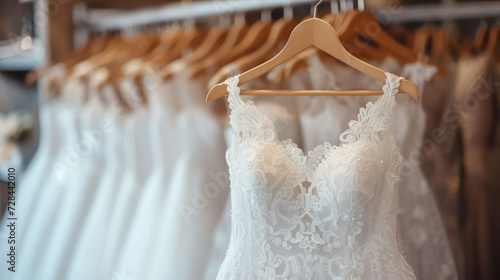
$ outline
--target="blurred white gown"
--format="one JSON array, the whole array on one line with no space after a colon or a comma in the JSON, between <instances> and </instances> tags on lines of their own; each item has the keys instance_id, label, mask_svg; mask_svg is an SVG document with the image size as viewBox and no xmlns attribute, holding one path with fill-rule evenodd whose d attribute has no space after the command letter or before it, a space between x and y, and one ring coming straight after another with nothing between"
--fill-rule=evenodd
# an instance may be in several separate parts
<instances>
[{"instance_id":1,"label":"blurred white gown","mask_svg":"<svg viewBox=\"0 0 500 280\"><path fill-rule=\"evenodd\" d=\"M150 174L152 163L149 129L149 125L150 117L146 107L133 108L135 109L125 118L123 131L124 135L123 139L125 148L125 165L122 171L122 179L111 209L111 216L107 227L103 249L103 253L99 275L97 279L112 279L113 275L117 269L114 265L117 260L125 239L126 235L130 228L133 215L136 211L140 196L144 187L144 183L148 178Z\"/></svg>"},{"instance_id":2,"label":"blurred white gown","mask_svg":"<svg viewBox=\"0 0 500 280\"><path fill-rule=\"evenodd\" d=\"M213 231L224 207L228 191L227 168L224 158L225 147L221 122L216 118L204 100L206 81L202 79L189 82L181 77L176 77L178 96L181 101L182 110L177 117L177 134L179 138L179 148L181 153L176 161L168 189L167 199L164 203L163 216L159 231L161 238L155 247L154 255L150 257L152 263L146 269L144 279L172 279L195 280L202 279L211 247Z\"/></svg>"},{"instance_id":3,"label":"blurred white gown","mask_svg":"<svg viewBox=\"0 0 500 280\"><path fill-rule=\"evenodd\" d=\"M76 109L82 103L84 92L79 82L75 81L69 81L63 89L61 99L58 103L59 108L57 118L60 132L61 147L47 175L47 179L40 183L44 190L37 196L31 209L31 215L27 218L25 230L21 231L19 250L19 256L18 260L20 265L18 273L16 273L16 279L36 279L38 273L40 268L39 261L45 254L44 249L45 242L49 239L53 229L54 219L59 215L62 202L71 188L68 184L73 176L77 174L82 160L80 142L80 111Z\"/></svg>"},{"instance_id":4,"label":"blurred white gown","mask_svg":"<svg viewBox=\"0 0 500 280\"><path fill-rule=\"evenodd\" d=\"M51 224L52 230L49 238L45 240L44 256L39 262L38 278L43 279L65 279L64 275L67 268L74 249L74 245L81 231L82 223L88 213L91 203L95 197L95 193L101 179L102 173L105 167L104 138L108 136L104 115L105 109L96 93L90 95L89 99L81 110L81 121L80 144L85 151L82 155L82 159L81 164L77 167L78 171L68 180L67 191L62 201L59 202L59 212L53 219Z\"/></svg>"},{"instance_id":5,"label":"blurred white gown","mask_svg":"<svg viewBox=\"0 0 500 280\"><path fill-rule=\"evenodd\" d=\"M17 219L16 224L16 232L18 240L18 244L16 244L17 253L19 253L26 235L26 230L33 215L32 210L38 198L45 188L44 182L48 179L49 174L52 170L53 163L60 149L61 138L65 136L59 136L60 130L58 118L60 107L57 100L52 100L52 94L42 85L39 98L40 105L39 114L39 143L35 154L24 172L18 179L16 190L17 201L15 206ZM10 265L6 262L1 262L0 267L0 279L13 279L17 272L13 274L7 270ZM7 215L4 215L0 223L0 239L5 240L9 234L7 226ZM1 242L0 247L0 252L8 252L7 248L11 245L6 242ZM45 76L42 81L43 85L46 80Z\"/></svg>"},{"instance_id":6,"label":"blurred white gown","mask_svg":"<svg viewBox=\"0 0 500 280\"><path fill-rule=\"evenodd\" d=\"M167 200L168 187L175 161L179 154L179 144L177 135L176 118L179 108L178 101L179 97L175 87L175 81L167 81L149 92L148 101L151 112L150 132L151 138L151 145L153 152L153 165L151 175L145 184L141 194L137 209L133 215L131 225L117 262L114 266L116 270L132 277L138 277L144 273L144 269L153 260L154 252L158 251L159 230L161 226L159 223L165 215L163 208Z\"/></svg>"},{"instance_id":7,"label":"blurred white gown","mask_svg":"<svg viewBox=\"0 0 500 280\"><path fill-rule=\"evenodd\" d=\"M101 258L106 240L104 238L107 234L114 202L120 187L123 174L124 162L125 158L124 155L127 150L124 145L123 125L121 115L107 110L103 120L106 124L106 133L103 140L104 150L104 154L106 161L102 176L98 184L95 195L88 212L82 223L81 233L75 242L72 256L65 275L64 279L80 280L97 279L98 272L101 268ZM103 94L110 100L113 100L114 90L109 87L105 87Z\"/></svg>"}]
</instances>

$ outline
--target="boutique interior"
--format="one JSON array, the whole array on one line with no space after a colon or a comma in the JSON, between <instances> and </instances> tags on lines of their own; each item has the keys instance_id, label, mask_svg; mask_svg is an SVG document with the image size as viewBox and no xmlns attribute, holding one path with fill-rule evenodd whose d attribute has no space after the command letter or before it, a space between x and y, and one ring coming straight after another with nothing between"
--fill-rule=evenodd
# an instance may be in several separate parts
<instances>
[{"instance_id":1,"label":"boutique interior","mask_svg":"<svg viewBox=\"0 0 500 280\"><path fill-rule=\"evenodd\" d=\"M323 280L417 279L422 280L500 280L500 1L422 0L153 0L0 0L0 279L11 280Z\"/></svg>"}]
</instances>

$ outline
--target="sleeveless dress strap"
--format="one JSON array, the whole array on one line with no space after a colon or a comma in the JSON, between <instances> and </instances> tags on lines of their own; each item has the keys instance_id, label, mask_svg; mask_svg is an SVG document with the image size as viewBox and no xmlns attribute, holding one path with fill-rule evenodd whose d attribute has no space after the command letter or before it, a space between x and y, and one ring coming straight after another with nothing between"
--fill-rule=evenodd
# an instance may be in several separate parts
<instances>
[{"instance_id":1,"label":"sleeveless dress strap","mask_svg":"<svg viewBox=\"0 0 500 280\"><path fill-rule=\"evenodd\" d=\"M349 129L348 129L340 135L340 141L344 143L351 143L363 137L370 137L379 132L387 132L390 128L391 120L394 107L396 103L395 96L398 92L398 90L402 77L397 76L390 73L386 72L386 82L382 89L384 94L378 98L375 102L370 102L364 107L360 108L357 119L349 122Z\"/></svg>"},{"instance_id":2,"label":"sleeveless dress strap","mask_svg":"<svg viewBox=\"0 0 500 280\"><path fill-rule=\"evenodd\" d=\"M228 99L229 106L232 111L236 110L239 107L244 103L240 96L240 90L238 86L239 80L239 75L235 75L226 79L227 80L223 83L227 85L227 90L229 94Z\"/></svg>"},{"instance_id":3,"label":"sleeveless dress strap","mask_svg":"<svg viewBox=\"0 0 500 280\"><path fill-rule=\"evenodd\" d=\"M254 104L252 100L244 101L240 95L240 89L238 86L239 74L228 79L223 83L227 85L227 89L229 94L228 99L229 106L231 110L229 124L240 136L247 138L253 138L263 140L274 140L275 136L275 129L272 120L260 112Z\"/></svg>"}]
</instances>

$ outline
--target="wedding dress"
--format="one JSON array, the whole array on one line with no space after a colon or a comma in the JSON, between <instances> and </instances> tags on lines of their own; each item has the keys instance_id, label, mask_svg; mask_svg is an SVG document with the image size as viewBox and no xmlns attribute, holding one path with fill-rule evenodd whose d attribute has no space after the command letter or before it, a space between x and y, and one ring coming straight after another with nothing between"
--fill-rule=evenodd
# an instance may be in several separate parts
<instances>
[{"instance_id":1,"label":"wedding dress","mask_svg":"<svg viewBox=\"0 0 500 280\"><path fill-rule=\"evenodd\" d=\"M43 182L47 179L49 173L50 173L53 162L60 149L60 142L58 121L57 118L59 114L59 106L57 101L51 100L51 94L45 90L40 91L40 108L39 112L40 126L40 135L38 148L33 158L20 178L16 189L17 201L15 206L17 219L16 224L16 229L19 243L22 244L28 225L28 220L32 218L32 209L44 188ZM7 240L9 232L7 227L8 221L8 217L5 213L0 224L0 239ZM0 266L0 278L5 280L9 276L15 276L15 274L7 270L10 265L6 262L2 262ZM0 244L0 252L8 252L9 245L6 241ZM20 245L15 248L18 250L24 245Z\"/></svg>"},{"instance_id":2,"label":"wedding dress","mask_svg":"<svg viewBox=\"0 0 500 280\"><path fill-rule=\"evenodd\" d=\"M114 267L132 277L140 275L144 269L151 262L153 253L157 248L158 242L161 238L158 233L160 227L159 223L164 215L163 210L164 205L167 200L168 185L176 159L179 153L179 142L177 137L176 116L179 110L178 97L174 81L166 81L158 87L148 91L149 106L152 118L150 124L151 145L154 152L152 174L144 186L137 209L133 216L129 232L126 238L118 260Z\"/></svg>"},{"instance_id":3,"label":"wedding dress","mask_svg":"<svg viewBox=\"0 0 500 280\"><path fill-rule=\"evenodd\" d=\"M260 110L270 117L277 131L279 139L291 139L300 146L302 143L298 110L294 98L277 96L265 97L261 98L257 96L252 98L253 101ZM213 245L210 253L209 262L204 277L205 280L211 280L215 279L225 256L226 251L230 240L231 222L231 200L227 198L223 212L214 232ZM263 79L258 79L246 84L252 88L276 88L276 84L267 81ZM225 139L226 147L229 147L233 136L233 129L228 125L225 130Z\"/></svg>"},{"instance_id":4,"label":"wedding dress","mask_svg":"<svg viewBox=\"0 0 500 280\"><path fill-rule=\"evenodd\" d=\"M168 188L168 194L163 208L161 226L159 232L161 237L155 247L154 253L150 258L153 262L148 266L144 279L169 279L198 280L203 278L212 244L212 237L214 229L224 207L228 192L227 167L223 155L225 147L223 137L223 128L221 123L204 101L206 80L202 78L188 82L182 73L175 77L178 92L183 93L178 95L182 110L176 118L177 134L180 144L178 148L181 152L176 161Z\"/></svg>"},{"instance_id":5,"label":"wedding dress","mask_svg":"<svg viewBox=\"0 0 500 280\"><path fill-rule=\"evenodd\" d=\"M103 252L103 248L106 241L103 237L108 233L107 228L110 223L112 207L118 192L120 191L120 184L123 176L124 160L124 153L129 149L124 147L124 139L121 115L109 110L103 120L107 122L106 130L107 132L103 140L104 150L106 162L101 179L98 184L94 200L93 200L86 216L82 223L81 233L75 242L72 256L65 275L64 279L78 280L97 279L101 259L99 257ZM115 93L111 86L105 86L103 90L103 96L112 103L114 100Z\"/></svg>"},{"instance_id":6,"label":"wedding dress","mask_svg":"<svg viewBox=\"0 0 500 280\"><path fill-rule=\"evenodd\" d=\"M60 131L58 125L59 101L53 99L53 93L49 92L47 85L51 79L61 76L64 72L61 67L55 67L49 74L41 79L40 106L39 116L40 120L40 135L39 144L36 153L26 169L19 183L19 187L17 191L18 198L24 202L18 205L17 210L19 219L17 228L19 236L24 230L24 226L32 213L31 209L43 188L42 182L47 179L47 174L51 172L51 167L57 154L60 149L61 144L59 139L64 136L59 136Z\"/></svg>"},{"instance_id":7,"label":"wedding dress","mask_svg":"<svg viewBox=\"0 0 500 280\"><path fill-rule=\"evenodd\" d=\"M106 163L103 142L105 137L109 137L104 117L104 108L96 91L93 91L81 112L81 145L85 145L88 151L82 154L83 159L78 169L78 173L71 177L66 187L68 190L65 195L64 200L59 203L59 212L53 219L51 225L53 228L49 238L45 240L44 258L40 260L38 265L40 268L37 274L40 279L65 279L64 275L69 264L73 251L73 245L77 239L82 227L82 222L88 213L91 203L95 196L96 189L99 184Z\"/></svg>"},{"instance_id":8,"label":"wedding dress","mask_svg":"<svg viewBox=\"0 0 500 280\"><path fill-rule=\"evenodd\" d=\"M446 279L457 279L456 269L448 240L441 217L429 185L422 173L418 162L414 162L415 154L420 151L420 144L425 124L425 113L420 102L416 102L403 95L397 95L396 99L398 104L394 109L395 124L392 128L396 145L403 157L403 161L401 165L401 179L399 184L398 231L401 246L408 262L412 267L417 278L423 280ZM301 112L302 131L304 138L305 148L309 149L332 138L342 132L347 126L348 119L355 117L355 110L363 102L372 101L374 97L345 97L341 96L329 97L297 97ZM296 82L292 85L294 89L347 89L363 87L372 89L377 87L375 81L347 66L336 64L325 66L318 58L313 56L309 61L309 69L312 85L306 87ZM389 57L377 66L387 72L396 73L401 72L416 84L421 92L423 82L433 75L432 67L418 63L405 65L404 69L394 60ZM330 123L326 127L322 124L326 122ZM290 83L296 80L290 78Z\"/></svg>"},{"instance_id":9,"label":"wedding dress","mask_svg":"<svg viewBox=\"0 0 500 280\"><path fill-rule=\"evenodd\" d=\"M59 149L59 141L57 121L58 110L57 101L46 101L46 103L40 105L39 117L40 119L40 135L39 144L36 153L28 166L19 183L19 187L17 191L18 198L24 202L17 207L18 216L21 223L20 224L19 231L23 230L24 222L31 213L30 209L42 188L40 182L44 181L52 163Z\"/></svg>"},{"instance_id":10,"label":"wedding dress","mask_svg":"<svg viewBox=\"0 0 500 280\"><path fill-rule=\"evenodd\" d=\"M148 179L151 172L151 155L149 134L148 128L150 119L148 109L143 107L138 107L125 118L123 126L125 151L125 164L122 170L122 179L111 210L111 216L106 229L105 243L103 249L103 255L101 261L101 268L98 279L111 279L117 269L114 265L118 259L121 248L131 224L131 220L139 202L139 198L144 186L144 182Z\"/></svg>"},{"instance_id":11,"label":"wedding dress","mask_svg":"<svg viewBox=\"0 0 500 280\"><path fill-rule=\"evenodd\" d=\"M28 218L26 222L26 228L21 233L19 251L19 263L23 264L21 269L16 273L16 279L32 279L36 277L39 267L39 261L44 252L43 248L46 240L48 240L53 229L52 224L60 209L60 204L64 199L69 191L70 186L68 186L71 177L75 175L82 162L80 139L80 111L76 109L83 103L84 91L79 81L74 80L70 80L62 90L61 101L57 103L59 107L57 119L61 138L61 148L56 156L45 181L40 183L43 188L31 209L32 214Z\"/></svg>"},{"instance_id":12,"label":"wedding dress","mask_svg":"<svg viewBox=\"0 0 500 280\"><path fill-rule=\"evenodd\" d=\"M415 279L412 269L405 260L396 238L397 186L399 165L402 159L389 132L391 117L400 78L388 73L383 89L384 93L375 103L369 102L365 108L361 108L357 120L349 121L349 128L340 135L341 146L333 146L328 143L320 145L306 155L290 141L281 141L276 138L276 131L270 119L259 111L251 102L244 102L239 95L238 76L226 80L231 111L230 122L236 133L226 155L230 171L232 208L232 221L231 240L226 257L217 276L217 280L234 279Z\"/></svg>"}]
</instances>

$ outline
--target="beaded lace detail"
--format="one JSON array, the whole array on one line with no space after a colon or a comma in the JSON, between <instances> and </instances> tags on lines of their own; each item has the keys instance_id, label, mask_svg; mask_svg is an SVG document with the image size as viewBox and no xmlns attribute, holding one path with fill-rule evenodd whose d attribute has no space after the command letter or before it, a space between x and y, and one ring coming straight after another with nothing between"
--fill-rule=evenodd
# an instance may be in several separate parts
<instances>
[{"instance_id":1,"label":"beaded lace detail","mask_svg":"<svg viewBox=\"0 0 500 280\"><path fill-rule=\"evenodd\" d=\"M415 279L412 268L407 264L399 246L396 235L396 226L399 168L402 158L389 131L392 112L401 78L386 72L387 79L383 89L384 94L375 102L371 102L359 111L358 118L349 122L349 128L340 135L341 144L337 146L327 143L318 146L306 154L290 140L279 140L271 119L258 110L251 100L244 102L241 98L237 75L225 81L229 93L230 123L236 133L226 154L231 179L232 219L231 241L224 261L218 275L217 280L276 279L364 279Z\"/></svg>"}]
</instances>

